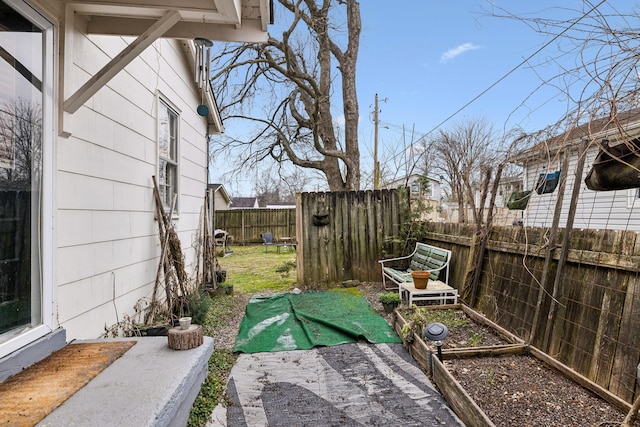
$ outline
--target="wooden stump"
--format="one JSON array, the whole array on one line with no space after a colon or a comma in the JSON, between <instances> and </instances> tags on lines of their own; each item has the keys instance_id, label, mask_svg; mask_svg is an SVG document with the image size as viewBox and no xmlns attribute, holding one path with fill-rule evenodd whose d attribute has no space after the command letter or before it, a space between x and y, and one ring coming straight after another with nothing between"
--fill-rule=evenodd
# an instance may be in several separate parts
<instances>
[{"instance_id":1,"label":"wooden stump","mask_svg":"<svg viewBox=\"0 0 640 427\"><path fill-rule=\"evenodd\" d=\"M195 348L203 344L203 334L201 325L192 325L191 324L188 329L181 329L178 327L171 328L168 332L168 344L171 349L178 350L186 350Z\"/></svg>"}]
</instances>

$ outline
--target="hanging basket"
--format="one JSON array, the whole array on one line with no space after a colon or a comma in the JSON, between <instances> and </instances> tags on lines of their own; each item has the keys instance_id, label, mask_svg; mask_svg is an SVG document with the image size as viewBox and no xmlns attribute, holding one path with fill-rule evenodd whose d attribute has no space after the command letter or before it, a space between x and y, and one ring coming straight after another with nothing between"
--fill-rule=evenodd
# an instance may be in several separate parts
<instances>
[{"instance_id":1,"label":"hanging basket","mask_svg":"<svg viewBox=\"0 0 640 427\"><path fill-rule=\"evenodd\" d=\"M317 214L312 215L312 222L314 226L325 226L329 224L330 220L330 218L329 213L321 213Z\"/></svg>"},{"instance_id":2,"label":"hanging basket","mask_svg":"<svg viewBox=\"0 0 640 427\"><path fill-rule=\"evenodd\" d=\"M512 193L507 204L507 208L510 210L523 210L527 207L532 191L530 190L528 191L516 192Z\"/></svg>"},{"instance_id":3,"label":"hanging basket","mask_svg":"<svg viewBox=\"0 0 640 427\"><path fill-rule=\"evenodd\" d=\"M640 140L636 139L629 142L620 142L614 145L608 143L604 143L603 149L601 149L593 163L592 167L584 181L588 189L596 191L605 191L629 189L640 187Z\"/></svg>"},{"instance_id":4,"label":"hanging basket","mask_svg":"<svg viewBox=\"0 0 640 427\"><path fill-rule=\"evenodd\" d=\"M414 284L415 289L426 289L430 275L430 271L412 271L412 276Z\"/></svg>"},{"instance_id":5,"label":"hanging basket","mask_svg":"<svg viewBox=\"0 0 640 427\"><path fill-rule=\"evenodd\" d=\"M558 185L560 177L561 170L552 173L546 174L544 173L540 174L536 186L536 190L537 194L546 194L553 193Z\"/></svg>"}]
</instances>

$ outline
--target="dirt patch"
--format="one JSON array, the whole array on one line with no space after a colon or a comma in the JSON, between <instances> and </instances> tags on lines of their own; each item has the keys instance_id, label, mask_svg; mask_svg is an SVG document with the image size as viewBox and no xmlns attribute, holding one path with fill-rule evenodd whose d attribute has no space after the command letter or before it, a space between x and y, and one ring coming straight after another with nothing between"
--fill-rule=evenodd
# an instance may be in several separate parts
<instances>
[{"instance_id":1,"label":"dirt patch","mask_svg":"<svg viewBox=\"0 0 640 427\"><path fill-rule=\"evenodd\" d=\"M467 359L445 360L444 365L497 427L526 426L540 426L577 427L591 426L608 427L619 426L626 414L619 410L588 390L580 386L532 356L522 355L496 358L491 357ZM640 426L637 421L635 426Z\"/></svg>"},{"instance_id":2,"label":"dirt patch","mask_svg":"<svg viewBox=\"0 0 640 427\"><path fill-rule=\"evenodd\" d=\"M506 340L493 328L477 323L467 315L464 311L457 309L433 310L420 308L416 309L402 308L398 310L402 316L411 326L412 333L417 335L422 339L424 327L430 323L435 322L443 323L449 330L448 336L442 342L442 350L450 349L500 345L511 344ZM411 334L404 333L405 338L412 340ZM429 342L426 343L435 350L435 347Z\"/></svg>"}]
</instances>

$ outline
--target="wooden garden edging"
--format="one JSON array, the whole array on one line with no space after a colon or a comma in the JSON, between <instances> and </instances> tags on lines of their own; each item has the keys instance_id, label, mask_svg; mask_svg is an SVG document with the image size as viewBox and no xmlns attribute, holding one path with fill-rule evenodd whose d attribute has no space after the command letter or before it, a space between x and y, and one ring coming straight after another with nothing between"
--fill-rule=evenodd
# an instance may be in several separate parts
<instances>
[{"instance_id":1,"label":"wooden garden edging","mask_svg":"<svg viewBox=\"0 0 640 427\"><path fill-rule=\"evenodd\" d=\"M577 372L536 348L525 344L523 340L512 334L464 304L428 307L435 310L448 309L457 309L462 310L475 322L494 329L502 338L512 343L504 345L460 348L442 350L442 356L443 360L462 358L486 357L528 354L548 365L579 385L593 392L601 398L624 412L628 412L632 408L630 404ZM432 376L433 381L459 418L467 425L482 427L493 427L493 423L438 358L435 352L418 334L414 334L412 342L403 342L406 348L422 369ZM395 312L394 328L400 337L403 326L408 323L397 308Z\"/></svg>"},{"instance_id":2,"label":"wooden garden edging","mask_svg":"<svg viewBox=\"0 0 640 427\"><path fill-rule=\"evenodd\" d=\"M464 424L468 426L481 427L495 427L495 425L475 402L462 386L449 372L441 361L436 357L432 357L432 373L433 380L451 407Z\"/></svg>"}]
</instances>

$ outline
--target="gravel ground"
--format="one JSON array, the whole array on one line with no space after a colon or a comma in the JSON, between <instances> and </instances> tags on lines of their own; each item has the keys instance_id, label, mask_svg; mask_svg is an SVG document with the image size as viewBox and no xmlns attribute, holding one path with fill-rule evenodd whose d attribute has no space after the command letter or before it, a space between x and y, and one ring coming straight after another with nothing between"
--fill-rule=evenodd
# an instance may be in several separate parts
<instances>
[{"instance_id":1,"label":"gravel ground","mask_svg":"<svg viewBox=\"0 0 640 427\"><path fill-rule=\"evenodd\" d=\"M235 293L233 296L236 302L235 307L230 317L225 320L226 327L222 328L217 328L213 335L214 341L214 345L216 349L232 349L234 345L236 336L238 332L241 321L245 313L245 308L251 296L247 294L243 294Z\"/></svg>"},{"instance_id":2,"label":"gravel ground","mask_svg":"<svg viewBox=\"0 0 640 427\"><path fill-rule=\"evenodd\" d=\"M526 426L565 427L579 426L608 427L618 426L626 414L618 410L600 398L551 369L533 357L527 356L510 356L499 358L481 358L447 361L448 368L465 389L498 427ZM216 348L232 348L250 295L236 294L236 309L227 323L227 327L219 329L214 336ZM383 291L381 284L359 284L357 287L370 304L392 325L393 315L384 312L378 300L379 293ZM450 337L448 341L455 346L464 343L464 335L458 339ZM481 345L492 345L488 341ZM640 427L640 421L633 425Z\"/></svg>"}]
</instances>

